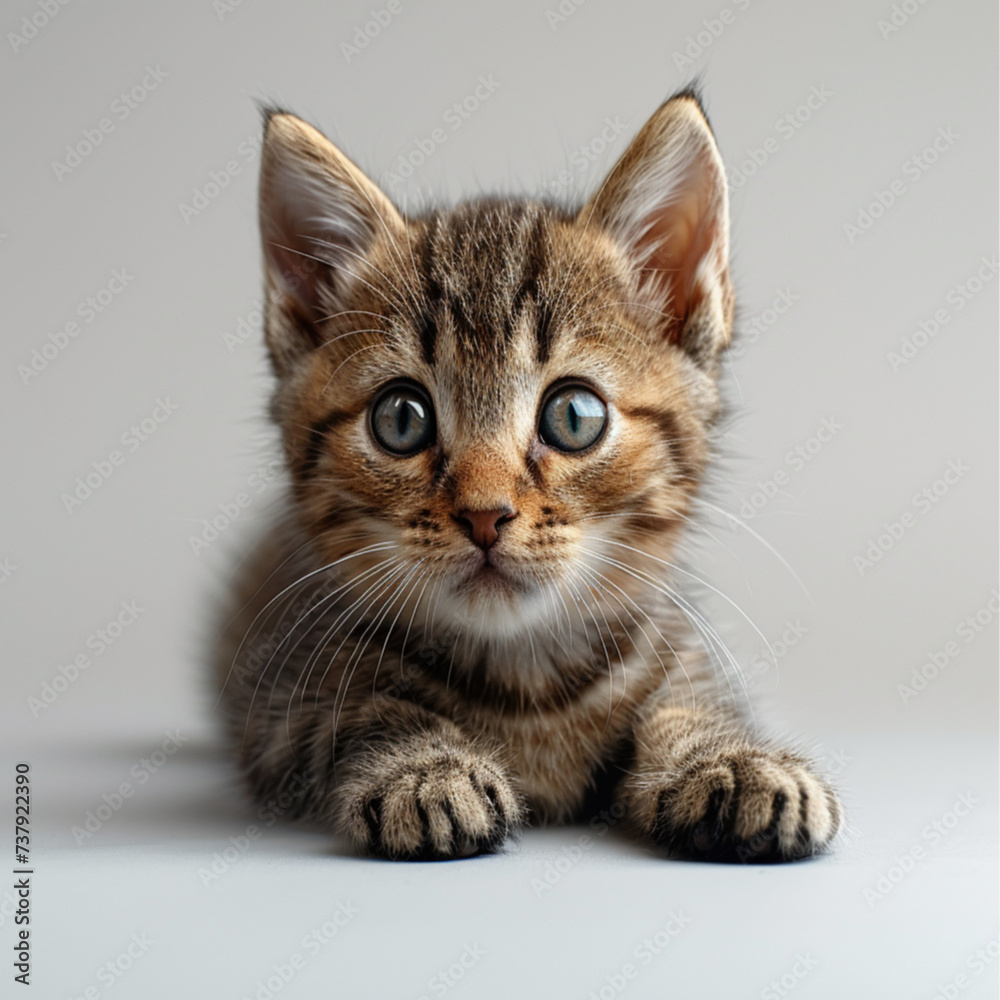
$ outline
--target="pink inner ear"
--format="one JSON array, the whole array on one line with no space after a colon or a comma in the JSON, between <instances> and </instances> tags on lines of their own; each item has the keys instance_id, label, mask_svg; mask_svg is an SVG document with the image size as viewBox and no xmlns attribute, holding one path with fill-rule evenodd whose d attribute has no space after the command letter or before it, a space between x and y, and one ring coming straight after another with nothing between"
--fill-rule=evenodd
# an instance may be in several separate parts
<instances>
[{"instance_id":1,"label":"pink inner ear","mask_svg":"<svg viewBox=\"0 0 1000 1000\"><path fill-rule=\"evenodd\" d=\"M330 265L317 258L330 257L330 251L319 241L331 239L331 226L322 224L322 214L336 209L338 189L313 169L304 169L298 164L286 165L262 175L261 193L261 225L265 254L272 276L303 318L313 320L319 315L322 283L330 277Z\"/></svg>"},{"instance_id":2,"label":"pink inner ear","mask_svg":"<svg viewBox=\"0 0 1000 1000\"><path fill-rule=\"evenodd\" d=\"M318 261L302 254L311 252L299 245L304 241L298 240L295 245L281 244L269 240L265 246L273 269L277 272L284 287L311 317L320 306L318 285L320 275L325 266Z\"/></svg>"},{"instance_id":3,"label":"pink inner ear","mask_svg":"<svg viewBox=\"0 0 1000 1000\"><path fill-rule=\"evenodd\" d=\"M699 266L711 254L720 235L720 220L716 208L711 202L711 195L704 185L686 191L677 199L660 208L647 220L648 228L640 241L640 249L648 249L649 253L644 265L641 284L653 284L667 304L664 310L672 316L665 332L671 342L678 342L686 320L698 303L701 293L696 281Z\"/></svg>"}]
</instances>

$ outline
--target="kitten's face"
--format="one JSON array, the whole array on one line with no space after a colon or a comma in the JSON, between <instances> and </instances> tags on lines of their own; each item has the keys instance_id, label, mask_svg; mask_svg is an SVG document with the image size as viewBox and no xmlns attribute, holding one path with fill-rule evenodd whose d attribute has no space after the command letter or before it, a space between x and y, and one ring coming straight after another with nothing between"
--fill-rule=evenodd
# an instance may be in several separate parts
<instances>
[{"instance_id":1,"label":"kitten's face","mask_svg":"<svg viewBox=\"0 0 1000 1000\"><path fill-rule=\"evenodd\" d=\"M706 462L706 433L718 410L714 373L717 348L728 336L729 301L693 267L690 286L679 290L646 278L643 271L679 273L678 239L715 246L689 212L668 232L655 236L654 252L669 240L673 257L651 269L652 252L628 254L609 214L596 225L594 202L575 215L524 201L482 201L418 220L403 220L378 191L363 191L375 217L364 235L358 205L340 223L324 218L326 236L307 236L308 250L295 250L293 232L281 235L276 263L286 287L270 282L269 341L281 381L274 409L284 433L301 519L329 563L341 559L360 580L350 596L380 608L393 595L386 614L402 614L422 598L438 621L477 626L485 638L510 635L574 607L582 615L591 589L617 591L622 608L638 587L629 546L667 556ZM659 221L645 219L638 229L647 242Z\"/></svg>"}]
</instances>

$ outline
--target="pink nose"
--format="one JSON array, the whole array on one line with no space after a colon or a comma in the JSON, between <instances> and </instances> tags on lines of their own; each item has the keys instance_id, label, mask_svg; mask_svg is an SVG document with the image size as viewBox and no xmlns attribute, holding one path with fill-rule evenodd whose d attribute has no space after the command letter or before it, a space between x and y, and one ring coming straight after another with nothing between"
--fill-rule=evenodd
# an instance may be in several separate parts
<instances>
[{"instance_id":1,"label":"pink nose","mask_svg":"<svg viewBox=\"0 0 1000 1000\"><path fill-rule=\"evenodd\" d=\"M502 526L515 518L517 514L509 508L482 511L462 510L453 516L457 522L465 529L472 541L484 551L489 549L499 538L499 531Z\"/></svg>"}]
</instances>

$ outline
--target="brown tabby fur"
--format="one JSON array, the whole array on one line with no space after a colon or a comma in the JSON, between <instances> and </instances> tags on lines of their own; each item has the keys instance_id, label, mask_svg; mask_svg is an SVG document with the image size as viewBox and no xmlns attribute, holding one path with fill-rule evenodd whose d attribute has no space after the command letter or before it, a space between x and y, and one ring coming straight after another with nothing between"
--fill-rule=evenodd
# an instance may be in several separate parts
<instances>
[{"instance_id":1,"label":"brown tabby fur","mask_svg":"<svg viewBox=\"0 0 1000 1000\"><path fill-rule=\"evenodd\" d=\"M576 212L531 200L483 199L408 219L321 134L287 112L267 117L261 184L261 220L266 259L267 341L278 382L271 412L281 429L291 484L288 524L262 545L244 579L220 658L224 700L244 772L258 797L290 792L296 808L373 853L395 858L450 857L495 847L527 821L567 821L614 799L638 832L677 854L722 860L793 859L822 850L838 830L838 799L801 755L764 744L747 727L688 603L671 559L709 461L711 431L720 414L717 371L732 328L733 298L728 272L728 206L721 158L695 95L685 92L665 103L647 123L591 201ZM367 413L377 390L401 376L423 385L433 401L438 433L435 445L409 459L390 455L374 442ZM541 443L536 426L545 390L563 378L588 383L608 403L609 425L601 441L582 453L564 453ZM505 509L515 512L487 557L461 529L456 512Z\"/></svg>"}]
</instances>

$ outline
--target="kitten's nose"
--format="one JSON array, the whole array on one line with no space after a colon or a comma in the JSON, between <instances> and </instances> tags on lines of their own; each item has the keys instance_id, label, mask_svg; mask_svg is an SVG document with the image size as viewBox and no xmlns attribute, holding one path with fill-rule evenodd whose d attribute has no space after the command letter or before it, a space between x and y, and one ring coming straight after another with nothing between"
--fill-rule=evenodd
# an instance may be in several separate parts
<instances>
[{"instance_id":1,"label":"kitten's nose","mask_svg":"<svg viewBox=\"0 0 1000 1000\"><path fill-rule=\"evenodd\" d=\"M464 509L453 515L455 520L464 528L473 542L485 552L498 540L500 528L506 523L514 519L518 515L510 507L479 511Z\"/></svg>"}]
</instances>

